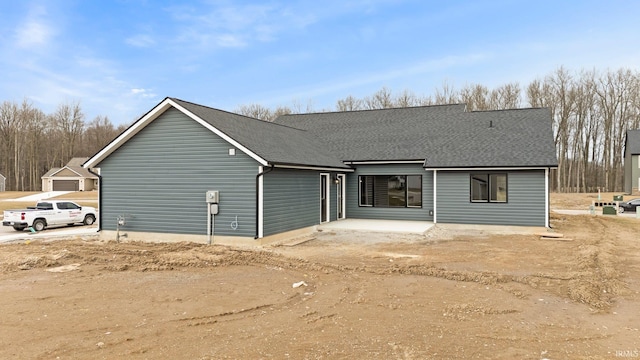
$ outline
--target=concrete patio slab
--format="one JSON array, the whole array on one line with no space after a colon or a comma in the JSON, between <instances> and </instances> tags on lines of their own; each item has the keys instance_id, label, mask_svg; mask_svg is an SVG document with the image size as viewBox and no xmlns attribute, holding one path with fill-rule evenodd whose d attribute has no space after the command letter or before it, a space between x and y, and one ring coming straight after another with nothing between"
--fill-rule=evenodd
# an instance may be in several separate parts
<instances>
[{"instance_id":1,"label":"concrete patio slab","mask_svg":"<svg viewBox=\"0 0 640 360\"><path fill-rule=\"evenodd\" d=\"M322 231L339 230L367 231L376 232L405 233L423 234L427 231L434 225L432 222L422 221L410 221L388 220L354 219L345 219L343 220L335 221L319 225L317 229Z\"/></svg>"}]
</instances>

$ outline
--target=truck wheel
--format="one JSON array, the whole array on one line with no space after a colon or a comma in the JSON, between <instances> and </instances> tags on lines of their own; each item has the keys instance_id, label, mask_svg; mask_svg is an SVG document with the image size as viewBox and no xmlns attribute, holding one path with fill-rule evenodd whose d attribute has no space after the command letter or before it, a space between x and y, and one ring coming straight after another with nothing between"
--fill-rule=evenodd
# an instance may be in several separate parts
<instances>
[{"instance_id":1,"label":"truck wheel","mask_svg":"<svg viewBox=\"0 0 640 360\"><path fill-rule=\"evenodd\" d=\"M22 231L27 227L21 226L13 226L14 230L18 231Z\"/></svg>"},{"instance_id":2,"label":"truck wheel","mask_svg":"<svg viewBox=\"0 0 640 360\"><path fill-rule=\"evenodd\" d=\"M33 222L32 226L35 231L41 231L45 229L46 225L45 221L41 219L38 219Z\"/></svg>"},{"instance_id":3,"label":"truck wheel","mask_svg":"<svg viewBox=\"0 0 640 360\"><path fill-rule=\"evenodd\" d=\"M90 215L86 215L83 222L86 225L91 225L95 222L95 218L94 216L89 214Z\"/></svg>"}]
</instances>

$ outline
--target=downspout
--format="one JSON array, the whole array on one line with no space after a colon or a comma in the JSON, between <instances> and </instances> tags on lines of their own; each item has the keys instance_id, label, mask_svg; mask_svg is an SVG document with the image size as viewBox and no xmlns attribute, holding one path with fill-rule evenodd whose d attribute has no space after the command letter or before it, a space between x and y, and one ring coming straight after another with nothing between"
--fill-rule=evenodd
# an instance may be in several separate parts
<instances>
[{"instance_id":1,"label":"downspout","mask_svg":"<svg viewBox=\"0 0 640 360\"><path fill-rule=\"evenodd\" d=\"M437 171L435 168L433 171L433 223L437 225Z\"/></svg>"},{"instance_id":2,"label":"downspout","mask_svg":"<svg viewBox=\"0 0 640 360\"><path fill-rule=\"evenodd\" d=\"M265 170L264 170L256 175L256 216L255 235L254 239L258 239L259 237L259 223L260 211L259 207L260 191L259 183L260 177L274 170L274 165L271 165L270 167Z\"/></svg>"},{"instance_id":3,"label":"downspout","mask_svg":"<svg viewBox=\"0 0 640 360\"><path fill-rule=\"evenodd\" d=\"M545 168L545 227L550 230L550 201L549 190L550 184L549 180L550 168Z\"/></svg>"},{"instance_id":4,"label":"downspout","mask_svg":"<svg viewBox=\"0 0 640 360\"><path fill-rule=\"evenodd\" d=\"M99 191L98 196L98 222L99 226L98 231L102 231L102 200L101 202L102 194L102 178L100 174L96 173L89 168L86 169L92 174L97 176L99 181L98 182Z\"/></svg>"}]
</instances>

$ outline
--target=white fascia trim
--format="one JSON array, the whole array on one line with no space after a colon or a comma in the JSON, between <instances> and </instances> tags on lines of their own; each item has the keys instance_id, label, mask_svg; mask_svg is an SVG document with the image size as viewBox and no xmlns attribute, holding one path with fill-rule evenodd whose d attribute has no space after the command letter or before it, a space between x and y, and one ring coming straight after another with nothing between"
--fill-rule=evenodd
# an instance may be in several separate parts
<instances>
[{"instance_id":1,"label":"white fascia trim","mask_svg":"<svg viewBox=\"0 0 640 360\"><path fill-rule=\"evenodd\" d=\"M83 164L83 168L90 168L94 167L127 141L168 109L171 105L168 98L167 98L126 130L110 143Z\"/></svg>"},{"instance_id":2,"label":"white fascia trim","mask_svg":"<svg viewBox=\"0 0 640 360\"><path fill-rule=\"evenodd\" d=\"M329 171L340 172L354 172L355 170L356 169L343 168L321 167L304 166L290 165L280 165L274 164L275 169L276 168L296 169L309 170Z\"/></svg>"},{"instance_id":3,"label":"white fascia trim","mask_svg":"<svg viewBox=\"0 0 640 360\"><path fill-rule=\"evenodd\" d=\"M62 167L64 168L61 168L57 171L56 171L50 175L49 176L49 177L53 177L56 174L65 169L69 170L73 172L79 176L77 177L84 177L81 174L66 166Z\"/></svg>"},{"instance_id":4,"label":"white fascia trim","mask_svg":"<svg viewBox=\"0 0 640 360\"><path fill-rule=\"evenodd\" d=\"M330 207L331 192L330 194L331 184L331 174L329 173L320 173L320 177L326 177L325 188L326 201L327 205L325 210L326 222L331 222L330 211L331 205ZM322 214L320 218L320 222L322 225ZM322 204L321 202L320 205L320 211L322 208ZM320 181L321 186L322 185L322 181ZM322 203L322 198L320 198L320 200Z\"/></svg>"},{"instance_id":5,"label":"white fascia trim","mask_svg":"<svg viewBox=\"0 0 640 360\"><path fill-rule=\"evenodd\" d=\"M62 177L48 178L42 178L44 179L48 179L53 181L60 180L75 180L79 181L82 180L86 180L87 178L82 177L78 177L60 176Z\"/></svg>"},{"instance_id":6,"label":"white fascia trim","mask_svg":"<svg viewBox=\"0 0 640 360\"><path fill-rule=\"evenodd\" d=\"M337 174L337 177L341 179L340 189L339 187L338 191L340 191L342 195L341 199L341 203L342 209L342 217L337 220L345 219L347 218L346 213L346 175L344 174Z\"/></svg>"},{"instance_id":7,"label":"white fascia trim","mask_svg":"<svg viewBox=\"0 0 640 360\"><path fill-rule=\"evenodd\" d=\"M94 167L136 134L171 107L175 108L225 140L264 166L268 164L266 160L263 159L254 153L194 114L190 112L169 98L167 98L159 104L120 135L99 152L83 164L83 168L90 168Z\"/></svg>"},{"instance_id":8,"label":"white fascia trim","mask_svg":"<svg viewBox=\"0 0 640 360\"><path fill-rule=\"evenodd\" d=\"M504 171L515 170L513 171L526 170L547 170L555 167L488 167L466 168L426 168L425 166L424 170L429 171L433 171L437 170L444 171L493 171L495 170Z\"/></svg>"},{"instance_id":9,"label":"white fascia trim","mask_svg":"<svg viewBox=\"0 0 640 360\"><path fill-rule=\"evenodd\" d=\"M258 188L257 190L259 195L258 196L258 238L264 238L264 198L263 189L264 191L263 180L264 176L258 176ZM258 174L261 174L263 171L263 166L258 166Z\"/></svg>"},{"instance_id":10,"label":"white fascia trim","mask_svg":"<svg viewBox=\"0 0 640 360\"><path fill-rule=\"evenodd\" d=\"M393 164L423 164L426 162L423 160L409 160L407 161L345 161L345 164L354 165L366 165Z\"/></svg>"}]
</instances>

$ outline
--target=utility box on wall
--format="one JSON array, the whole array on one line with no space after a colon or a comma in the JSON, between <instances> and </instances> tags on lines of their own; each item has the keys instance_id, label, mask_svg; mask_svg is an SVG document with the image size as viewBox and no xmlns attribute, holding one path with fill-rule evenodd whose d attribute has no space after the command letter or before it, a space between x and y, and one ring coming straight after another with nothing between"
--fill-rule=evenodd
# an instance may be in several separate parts
<instances>
[{"instance_id":1,"label":"utility box on wall","mask_svg":"<svg viewBox=\"0 0 640 360\"><path fill-rule=\"evenodd\" d=\"M206 202L209 203L215 203L215 204L219 203L219 191L207 191L206 194Z\"/></svg>"}]
</instances>

